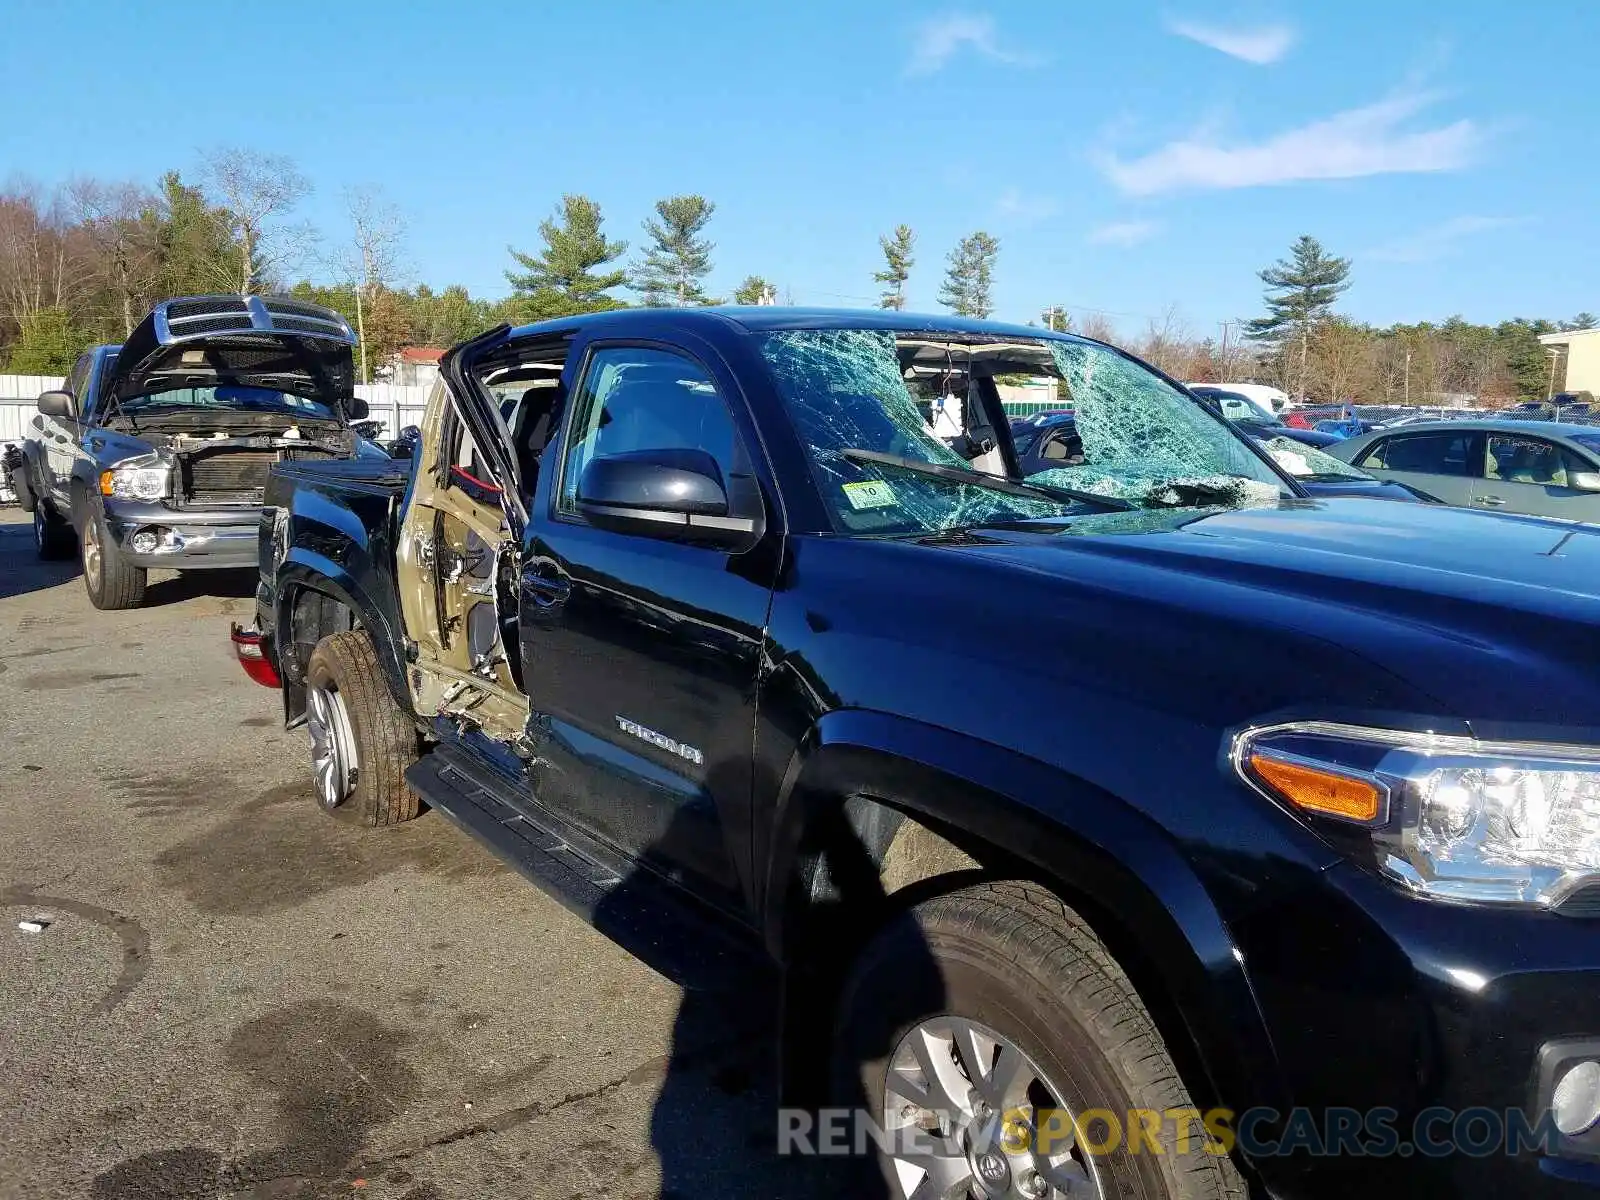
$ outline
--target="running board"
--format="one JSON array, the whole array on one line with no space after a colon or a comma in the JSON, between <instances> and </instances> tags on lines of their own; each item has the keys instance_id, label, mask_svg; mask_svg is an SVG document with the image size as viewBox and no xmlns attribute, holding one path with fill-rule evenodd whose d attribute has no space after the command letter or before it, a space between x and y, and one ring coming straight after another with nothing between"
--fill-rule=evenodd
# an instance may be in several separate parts
<instances>
[{"instance_id":1,"label":"running board","mask_svg":"<svg viewBox=\"0 0 1600 1200\"><path fill-rule=\"evenodd\" d=\"M532 800L532 791L468 751L446 743L420 759L406 772L406 781L427 804L480 841L564 907L683 988L694 990L720 988L748 972L759 957L752 943L733 926L647 868L634 864L610 847L576 829Z\"/></svg>"}]
</instances>

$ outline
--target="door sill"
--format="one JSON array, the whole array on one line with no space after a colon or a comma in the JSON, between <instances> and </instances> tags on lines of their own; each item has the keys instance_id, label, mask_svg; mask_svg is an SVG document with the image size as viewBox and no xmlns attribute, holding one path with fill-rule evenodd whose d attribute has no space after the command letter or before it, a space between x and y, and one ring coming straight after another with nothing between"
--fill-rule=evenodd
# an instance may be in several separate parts
<instances>
[{"instance_id":1,"label":"door sill","mask_svg":"<svg viewBox=\"0 0 1600 1200\"><path fill-rule=\"evenodd\" d=\"M704 905L656 873L582 831L533 800L528 782L508 776L504 764L492 764L459 743L445 742L406 771L406 781L429 806L478 839L547 894L650 967L687 990L717 990L747 979L752 970L767 970L768 963L751 937L732 921Z\"/></svg>"}]
</instances>

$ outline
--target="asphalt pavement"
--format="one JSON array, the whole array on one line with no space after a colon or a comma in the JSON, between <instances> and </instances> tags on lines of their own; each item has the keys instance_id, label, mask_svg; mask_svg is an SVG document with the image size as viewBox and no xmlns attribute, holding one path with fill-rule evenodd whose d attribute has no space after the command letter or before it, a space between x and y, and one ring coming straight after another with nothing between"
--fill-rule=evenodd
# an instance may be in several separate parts
<instances>
[{"instance_id":1,"label":"asphalt pavement","mask_svg":"<svg viewBox=\"0 0 1600 1200\"><path fill-rule=\"evenodd\" d=\"M90 607L75 565L37 563L26 515L0 508L0 1197L178 1198L359 1196L398 1200L477 1200L481 1197L802 1197L834 1194L803 1162L775 1159L767 1005L739 976L687 991L572 916L435 813L391 830L359 831L322 815L312 798L305 734L283 732L279 694L251 683L233 662L227 625L253 615L253 578L220 573L154 574L144 608L105 614ZM38 917L42 933L17 928Z\"/></svg>"}]
</instances>

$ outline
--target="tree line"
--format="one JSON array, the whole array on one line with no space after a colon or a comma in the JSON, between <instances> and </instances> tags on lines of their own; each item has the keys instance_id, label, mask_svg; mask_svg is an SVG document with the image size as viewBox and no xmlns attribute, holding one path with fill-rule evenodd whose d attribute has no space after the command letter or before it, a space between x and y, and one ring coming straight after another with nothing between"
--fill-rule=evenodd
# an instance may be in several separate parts
<instances>
[{"instance_id":1,"label":"tree line","mask_svg":"<svg viewBox=\"0 0 1600 1200\"><path fill-rule=\"evenodd\" d=\"M520 323L629 305L773 304L779 301L779 286L761 274L750 274L725 298L707 290L716 246L707 233L717 205L696 193L662 198L641 224L638 247L608 234L599 202L569 193L536 228L538 243L528 250L509 246L508 297L492 300L472 296L464 286L403 285L405 228L400 212L374 188L347 188L341 193L344 227L330 234L294 218L312 185L288 158L232 148L205 155L191 177L169 171L153 186L77 179L51 191L23 181L0 188L0 361L13 373L62 374L85 346L124 338L154 300L204 292L285 292L344 312L358 332L361 378L370 379L405 345L448 345L503 322ZM1316 401L1432 402L1457 393L1492 399L1541 398L1561 382L1537 338L1543 333L1596 324L1587 313L1562 323L1517 317L1489 326L1462 320L1374 328L1337 313L1352 265L1302 236L1286 257L1258 273L1265 289L1263 317L1223 324L1218 338L1194 336L1173 307L1131 337L1095 311L1054 304L1032 322L1121 344L1178 378L1195 381L1261 380ZM994 313L993 289L1001 242L982 229L960 239L944 260L937 301L956 315L987 319ZM878 239L883 264L873 275L882 308L903 309L919 253L916 230L902 223Z\"/></svg>"}]
</instances>

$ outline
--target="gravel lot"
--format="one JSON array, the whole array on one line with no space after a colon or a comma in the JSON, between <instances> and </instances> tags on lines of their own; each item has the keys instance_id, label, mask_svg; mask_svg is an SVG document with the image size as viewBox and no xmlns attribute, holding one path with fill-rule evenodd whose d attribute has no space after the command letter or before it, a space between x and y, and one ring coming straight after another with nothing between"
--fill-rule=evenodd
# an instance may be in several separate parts
<instances>
[{"instance_id":1,"label":"gravel lot","mask_svg":"<svg viewBox=\"0 0 1600 1200\"><path fill-rule=\"evenodd\" d=\"M321 815L311 797L304 735L281 732L277 695L248 682L231 658L227 622L253 612L253 579L214 574L153 576L146 608L117 614L93 611L73 565L36 563L26 516L0 509L0 1086L0 1196L477 1198L606 1196L789 1197L833 1194L799 1162L775 1163L765 1008L740 977L687 992L575 919L434 813L393 831L357 831ZM19 920L50 917L43 934L20 931Z\"/></svg>"}]
</instances>

